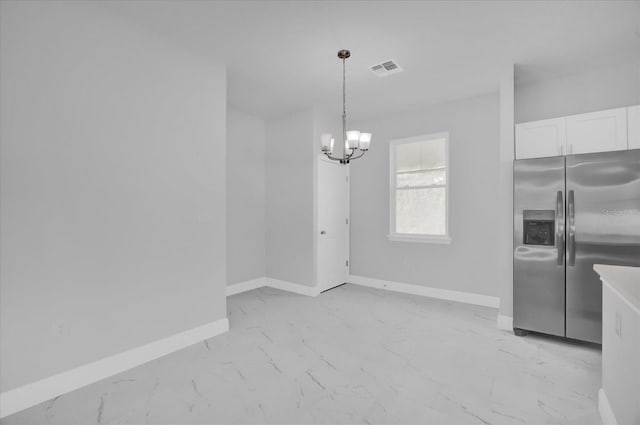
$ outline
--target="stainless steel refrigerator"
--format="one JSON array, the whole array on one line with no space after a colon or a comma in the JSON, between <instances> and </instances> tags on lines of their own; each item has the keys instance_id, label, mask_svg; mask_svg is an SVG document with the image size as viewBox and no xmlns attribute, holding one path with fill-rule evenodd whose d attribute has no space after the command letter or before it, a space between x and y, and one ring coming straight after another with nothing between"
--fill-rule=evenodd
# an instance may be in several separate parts
<instances>
[{"instance_id":1,"label":"stainless steel refrigerator","mask_svg":"<svg viewBox=\"0 0 640 425\"><path fill-rule=\"evenodd\" d=\"M533 331L596 343L602 342L601 316L602 286L599 277L593 269L593 264L606 264L640 266L640 149L613 152L533 159L515 160L514 168L514 330L518 336Z\"/></svg>"}]
</instances>

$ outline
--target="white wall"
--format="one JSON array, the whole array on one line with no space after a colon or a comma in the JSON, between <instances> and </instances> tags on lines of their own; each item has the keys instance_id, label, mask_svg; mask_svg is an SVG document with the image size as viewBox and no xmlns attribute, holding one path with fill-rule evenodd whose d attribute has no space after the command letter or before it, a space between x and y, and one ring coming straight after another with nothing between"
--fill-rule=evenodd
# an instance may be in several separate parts
<instances>
[{"instance_id":1,"label":"white wall","mask_svg":"<svg viewBox=\"0 0 640 425\"><path fill-rule=\"evenodd\" d=\"M266 259L267 277L286 281L307 286L314 286L316 281L315 271L314 216L314 175L315 171L314 112L311 108L280 119L269 120L266 124L266 222L267 234L266 238L267 250Z\"/></svg>"},{"instance_id":2,"label":"white wall","mask_svg":"<svg viewBox=\"0 0 640 425\"><path fill-rule=\"evenodd\" d=\"M265 123L263 119L229 108L227 112L227 285L263 277L266 272L266 237L265 216L266 212L265 195L265 162L266 158Z\"/></svg>"},{"instance_id":3,"label":"white wall","mask_svg":"<svg viewBox=\"0 0 640 425\"><path fill-rule=\"evenodd\" d=\"M51 375L225 317L225 142L226 80L224 67L194 58L163 39L132 27L90 3L72 2L1 2L1 247L0 324L1 392Z\"/></svg>"},{"instance_id":4,"label":"white wall","mask_svg":"<svg viewBox=\"0 0 640 425\"><path fill-rule=\"evenodd\" d=\"M496 279L498 262L493 247L496 228L503 225L498 218L499 140L499 101L498 93L445 104L373 121L354 123L354 128L373 132L371 151L361 160L355 161L351 166L351 274L379 279L493 296L500 295ZM450 234L453 242L449 245L388 241L389 228L389 142L394 139L444 131L450 132Z\"/></svg>"},{"instance_id":5,"label":"white wall","mask_svg":"<svg viewBox=\"0 0 640 425\"><path fill-rule=\"evenodd\" d=\"M540 81L516 84L515 95L515 122L518 123L569 115L640 104L640 62L631 62L605 68L592 70L584 73Z\"/></svg>"}]
</instances>

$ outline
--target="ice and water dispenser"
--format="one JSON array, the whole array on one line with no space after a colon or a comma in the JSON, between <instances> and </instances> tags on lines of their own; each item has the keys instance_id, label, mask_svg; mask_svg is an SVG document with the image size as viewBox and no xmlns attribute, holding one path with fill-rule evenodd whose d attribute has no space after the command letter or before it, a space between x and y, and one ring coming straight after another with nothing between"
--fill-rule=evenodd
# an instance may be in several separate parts
<instances>
[{"instance_id":1,"label":"ice and water dispenser","mask_svg":"<svg viewBox=\"0 0 640 425\"><path fill-rule=\"evenodd\" d=\"M555 232L555 210L523 210L523 245L533 245L554 246L555 242L554 238Z\"/></svg>"}]
</instances>

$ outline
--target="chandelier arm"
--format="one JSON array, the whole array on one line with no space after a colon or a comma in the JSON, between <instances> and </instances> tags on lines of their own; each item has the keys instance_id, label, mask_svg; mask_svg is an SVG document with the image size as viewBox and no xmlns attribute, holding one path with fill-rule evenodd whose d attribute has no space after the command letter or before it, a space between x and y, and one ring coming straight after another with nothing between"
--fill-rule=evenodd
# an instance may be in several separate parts
<instances>
[{"instance_id":1,"label":"chandelier arm","mask_svg":"<svg viewBox=\"0 0 640 425\"><path fill-rule=\"evenodd\" d=\"M331 155L328 153L324 152L324 153L329 159L337 161L342 161L349 158L338 157L335 157Z\"/></svg>"},{"instance_id":2,"label":"chandelier arm","mask_svg":"<svg viewBox=\"0 0 640 425\"><path fill-rule=\"evenodd\" d=\"M357 152L355 151L360 149L357 147L353 149L348 149L352 152L346 156L347 159L351 159L354 155Z\"/></svg>"},{"instance_id":3,"label":"chandelier arm","mask_svg":"<svg viewBox=\"0 0 640 425\"><path fill-rule=\"evenodd\" d=\"M368 151L361 151L361 153L357 156L354 157L352 152L352 154L349 158L350 160L354 160L360 158L365 155L365 153ZM355 149L354 152L355 154Z\"/></svg>"}]
</instances>

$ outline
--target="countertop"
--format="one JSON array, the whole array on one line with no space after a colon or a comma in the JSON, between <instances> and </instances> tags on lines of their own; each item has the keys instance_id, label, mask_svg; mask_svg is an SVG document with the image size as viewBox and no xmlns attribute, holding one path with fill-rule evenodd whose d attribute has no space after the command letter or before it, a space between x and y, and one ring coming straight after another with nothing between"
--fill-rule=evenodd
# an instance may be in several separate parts
<instances>
[{"instance_id":1,"label":"countertop","mask_svg":"<svg viewBox=\"0 0 640 425\"><path fill-rule=\"evenodd\" d=\"M636 312L640 315L640 267L632 267L594 264L594 269L600 276L604 284L608 286L620 295L623 299L627 301Z\"/></svg>"}]
</instances>

